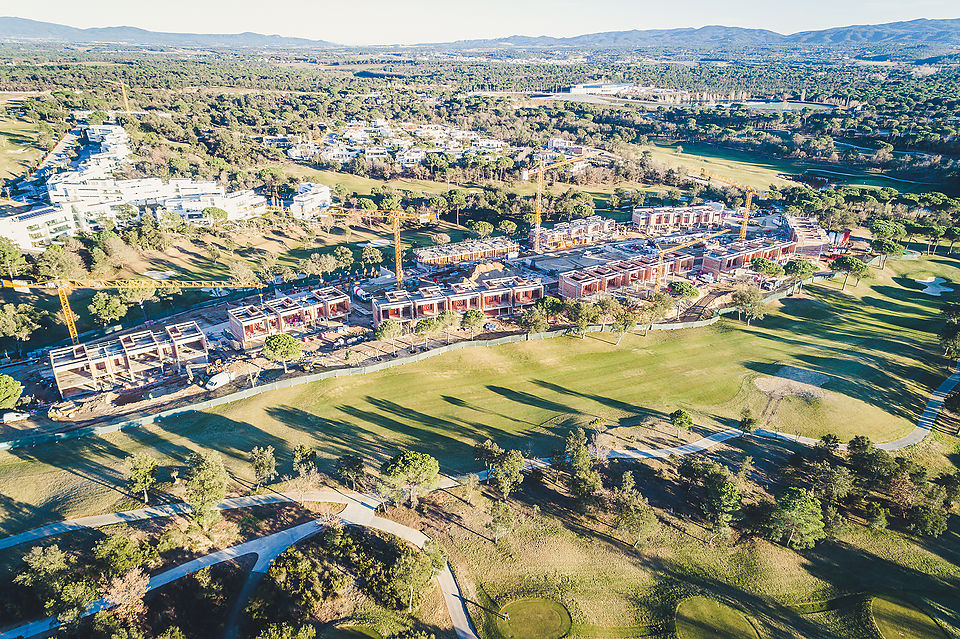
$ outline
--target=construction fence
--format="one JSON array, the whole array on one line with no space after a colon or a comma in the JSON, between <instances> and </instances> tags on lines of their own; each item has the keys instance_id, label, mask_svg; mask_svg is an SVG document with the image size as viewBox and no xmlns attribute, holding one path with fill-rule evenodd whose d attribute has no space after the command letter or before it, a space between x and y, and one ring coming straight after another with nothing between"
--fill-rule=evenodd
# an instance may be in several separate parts
<instances>
[{"instance_id":1,"label":"construction fence","mask_svg":"<svg viewBox=\"0 0 960 639\"><path fill-rule=\"evenodd\" d=\"M91 436L99 436L149 425L188 414L203 411L272 391L334 378L368 374L423 360L461 349L479 346L494 346L523 341L548 339L576 333L574 329L566 328L535 334L515 334L492 339L462 341L436 347L429 350L389 361L360 366L339 368L318 373L298 376L267 383L218 397L115 423L81 428L61 433L46 433L29 435L0 442L0 450L29 447ZM709 326L719 321L723 315L735 311L731 308L718 311L709 319L696 321L634 326L634 330L674 330ZM793 292L792 288L766 296L767 301L779 300ZM587 333L611 331L610 325L593 325L586 328ZM832 274L816 274L806 282L818 281L833 278Z\"/></svg>"}]
</instances>

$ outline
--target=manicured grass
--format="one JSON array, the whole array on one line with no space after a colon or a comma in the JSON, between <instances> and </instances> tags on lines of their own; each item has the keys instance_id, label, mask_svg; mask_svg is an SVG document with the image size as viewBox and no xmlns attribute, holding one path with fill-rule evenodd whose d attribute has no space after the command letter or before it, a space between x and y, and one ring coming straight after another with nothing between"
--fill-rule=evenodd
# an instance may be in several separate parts
<instances>
[{"instance_id":1,"label":"manicured grass","mask_svg":"<svg viewBox=\"0 0 960 639\"><path fill-rule=\"evenodd\" d=\"M566 636L571 628L571 617L566 608L559 602L553 600L540 598L529 598L510 602L501 608L501 612L510 618L507 620L499 619L497 623L497 629L503 639L559 639Z\"/></svg>"},{"instance_id":2,"label":"manicured grass","mask_svg":"<svg viewBox=\"0 0 960 639\"><path fill-rule=\"evenodd\" d=\"M757 639L757 632L741 612L710 598L699 596L685 599L677 609L676 630L680 639Z\"/></svg>"},{"instance_id":3,"label":"manicured grass","mask_svg":"<svg viewBox=\"0 0 960 639\"><path fill-rule=\"evenodd\" d=\"M324 639L382 639L382 636L374 629L364 626L344 626L332 630L324 635Z\"/></svg>"},{"instance_id":4,"label":"manicured grass","mask_svg":"<svg viewBox=\"0 0 960 639\"><path fill-rule=\"evenodd\" d=\"M297 442L317 447L325 469L331 458L349 452L363 455L375 464L406 446L436 455L447 472L475 470L472 445L488 437L530 455L549 455L566 431L565 417L600 418L610 425L659 425L678 405L691 411L701 434L735 425L744 406L752 408L764 427L816 436L833 431L845 439L864 433L876 441L891 440L911 431L930 394L949 370L937 347L938 309L945 300L922 295L912 280L917 273L935 272L953 282L960 282L956 260L940 257L892 263L871 282L840 292L839 281L808 287L813 297L789 299L773 305L770 316L748 328L733 317L709 328L626 336L618 348L611 333L467 349L375 374L341 378L272 392L203 413L169 419L159 424L108 436L0 453L0 529L12 532L38 522L110 510L122 493L122 459L134 451L152 451L164 464L179 465L194 449L218 449L237 477L250 478L248 452L255 446L274 445L284 473ZM788 397L777 403L755 387L757 377L775 375L786 364L826 374L823 399Z\"/></svg>"},{"instance_id":5,"label":"manicured grass","mask_svg":"<svg viewBox=\"0 0 960 639\"><path fill-rule=\"evenodd\" d=\"M854 186L891 187L904 192L918 192L942 189L944 185L924 185L901 181L874 174L866 174L856 169L820 162L811 162L764 156L758 157L755 153L720 147L705 143L653 144L642 149L650 151L654 160L666 165L681 168L695 174L699 173L701 169L725 179L764 190L771 185L788 186L796 183L779 177L780 174L798 175L808 170L819 174L821 170L836 183ZM676 153L678 145L684 149L682 153Z\"/></svg>"},{"instance_id":6,"label":"manicured grass","mask_svg":"<svg viewBox=\"0 0 960 639\"><path fill-rule=\"evenodd\" d=\"M870 604L873 617L884 639L946 639L946 635L933 619L915 607L904 602L885 597L875 597Z\"/></svg>"},{"instance_id":7,"label":"manicured grass","mask_svg":"<svg viewBox=\"0 0 960 639\"><path fill-rule=\"evenodd\" d=\"M796 185L796 183L780 178L779 174L786 172L796 172L797 166L784 161L761 159L748 153L716 148L709 145L681 143L683 144L662 145L654 144L642 147L642 151L649 151L655 161L665 165L681 168L693 174L699 174L701 169L725 179L763 190L768 189L771 185L782 186ZM677 146L682 147L683 152L677 153Z\"/></svg>"}]
</instances>

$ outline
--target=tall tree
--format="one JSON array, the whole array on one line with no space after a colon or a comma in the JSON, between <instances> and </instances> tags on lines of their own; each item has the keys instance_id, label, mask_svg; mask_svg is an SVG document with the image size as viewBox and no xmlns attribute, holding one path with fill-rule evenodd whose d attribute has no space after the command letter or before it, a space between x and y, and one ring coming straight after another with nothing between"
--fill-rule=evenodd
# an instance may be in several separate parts
<instances>
[{"instance_id":1,"label":"tall tree","mask_svg":"<svg viewBox=\"0 0 960 639\"><path fill-rule=\"evenodd\" d=\"M279 333L268 337L265 341L261 354L266 358L275 362L281 362L285 373L288 372L287 362L299 359L302 354L302 343L294 337L285 333Z\"/></svg>"},{"instance_id":2,"label":"tall tree","mask_svg":"<svg viewBox=\"0 0 960 639\"><path fill-rule=\"evenodd\" d=\"M691 416L685 409L678 409L670 414L671 423L677 430L677 438L679 439L681 435L681 431L686 431L694 424Z\"/></svg>"},{"instance_id":3,"label":"tall tree","mask_svg":"<svg viewBox=\"0 0 960 639\"><path fill-rule=\"evenodd\" d=\"M811 277L817 268L810 262L804 259L792 259L785 264L784 269L784 273L789 276L794 286L797 291L802 290L803 281Z\"/></svg>"},{"instance_id":4,"label":"tall tree","mask_svg":"<svg viewBox=\"0 0 960 639\"><path fill-rule=\"evenodd\" d=\"M276 462L274 449L271 445L265 448L261 447L254 447L250 454L250 461L256 480L256 490L259 490L263 482L276 475Z\"/></svg>"},{"instance_id":5,"label":"tall tree","mask_svg":"<svg viewBox=\"0 0 960 639\"><path fill-rule=\"evenodd\" d=\"M522 453L517 450L508 450L500 453L493 461L490 471L490 478L505 500L523 483L523 472L525 461Z\"/></svg>"},{"instance_id":6,"label":"tall tree","mask_svg":"<svg viewBox=\"0 0 960 639\"><path fill-rule=\"evenodd\" d=\"M157 484L157 479L158 463L156 459L145 453L135 453L127 459L127 481L131 491L138 493L142 493L144 505L148 504L149 491Z\"/></svg>"},{"instance_id":7,"label":"tall tree","mask_svg":"<svg viewBox=\"0 0 960 639\"><path fill-rule=\"evenodd\" d=\"M842 255L834 260L833 265L834 270L844 273L845 275L841 290L844 290L848 279L851 274L860 279L866 276L869 271L867 264L861 260L855 257L847 255Z\"/></svg>"},{"instance_id":8,"label":"tall tree","mask_svg":"<svg viewBox=\"0 0 960 639\"><path fill-rule=\"evenodd\" d=\"M119 320L127 314L128 307L120 296L111 294L101 291L94 295L88 308L91 314L104 326L108 325Z\"/></svg>"},{"instance_id":9,"label":"tall tree","mask_svg":"<svg viewBox=\"0 0 960 639\"><path fill-rule=\"evenodd\" d=\"M461 318L461 327L465 330L470 330L472 340L475 336L475 331L484 324L486 318L482 312L476 309L470 309L465 312Z\"/></svg>"},{"instance_id":10,"label":"tall tree","mask_svg":"<svg viewBox=\"0 0 960 639\"><path fill-rule=\"evenodd\" d=\"M805 549L813 547L815 543L825 537L821 506L819 502L809 490L795 487L789 487L777 497L775 509L771 517L771 532L774 539L784 541L787 546L794 549Z\"/></svg>"},{"instance_id":11,"label":"tall tree","mask_svg":"<svg viewBox=\"0 0 960 639\"><path fill-rule=\"evenodd\" d=\"M194 509L193 518L202 529L206 530L219 516L216 506L225 498L228 476L221 457L218 453L211 451L205 451L192 454L189 460L188 480L186 486L186 502Z\"/></svg>"},{"instance_id":12,"label":"tall tree","mask_svg":"<svg viewBox=\"0 0 960 639\"><path fill-rule=\"evenodd\" d=\"M0 374L0 409L7 409L15 407L21 396L23 391L23 387L21 383L9 375L4 374Z\"/></svg>"},{"instance_id":13,"label":"tall tree","mask_svg":"<svg viewBox=\"0 0 960 639\"><path fill-rule=\"evenodd\" d=\"M382 465L381 470L382 483L389 489L398 490L407 495L411 508L416 508L418 501L418 497L420 493L433 487L436 483L439 473L439 465L436 459L432 456L414 451L404 451Z\"/></svg>"},{"instance_id":14,"label":"tall tree","mask_svg":"<svg viewBox=\"0 0 960 639\"><path fill-rule=\"evenodd\" d=\"M10 279L12 279L19 275L26 269L27 263L19 247L11 240L5 237L0 237L0 266Z\"/></svg>"}]
</instances>

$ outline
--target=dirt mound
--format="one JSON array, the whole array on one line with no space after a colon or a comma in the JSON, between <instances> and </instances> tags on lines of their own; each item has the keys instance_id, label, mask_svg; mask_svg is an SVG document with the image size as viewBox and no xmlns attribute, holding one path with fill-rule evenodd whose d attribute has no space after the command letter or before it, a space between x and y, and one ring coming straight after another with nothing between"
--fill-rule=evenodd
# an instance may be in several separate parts
<instances>
[{"instance_id":1,"label":"dirt mound","mask_svg":"<svg viewBox=\"0 0 960 639\"><path fill-rule=\"evenodd\" d=\"M775 376L757 378L754 382L758 389L771 397L780 398L793 395L805 397L822 398L824 394L821 386L830 380L829 376L813 371L791 366L782 366Z\"/></svg>"},{"instance_id":2,"label":"dirt mound","mask_svg":"<svg viewBox=\"0 0 960 639\"><path fill-rule=\"evenodd\" d=\"M467 277L467 280L476 283L486 280L511 275L505 269L504 265L499 262L489 262L476 265Z\"/></svg>"}]
</instances>

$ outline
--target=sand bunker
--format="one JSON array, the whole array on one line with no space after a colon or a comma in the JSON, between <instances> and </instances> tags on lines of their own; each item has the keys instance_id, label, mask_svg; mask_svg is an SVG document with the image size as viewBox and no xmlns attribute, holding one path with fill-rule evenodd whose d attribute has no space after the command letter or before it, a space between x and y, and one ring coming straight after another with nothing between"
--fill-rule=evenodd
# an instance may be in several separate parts
<instances>
[{"instance_id":1,"label":"sand bunker","mask_svg":"<svg viewBox=\"0 0 960 639\"><path fill-rule=\"evenodd\" d=\"M938 297L945 292L951 292L955 290L942 284L947 280L940 277L929 277L921 280L915 280L915 282L926 285L922 292L925 294Z\"/></svg>"},{"instance_id":2,"label":"sand bunker","mask_svg":"<svg viewBox=\"0 0 960 639\"><path fill-rule=\"evenodd\" d=\"M165 280L170 278L175 275L175 271L163 271L149 270L144 273L147 277L158 280Z\"/></svg>"},{"instance_id":3,"label":"sand bunker","mask_svg":"<svg viewBox=\"0 0 960 639\"><path fill-rule=\"evenodd\" d=\"M776 376L757 378L754 383L762 392L775 398L782 398L788 396L797 396L817 398L822 398L825 394L820 387L831 379L827 375L801 368L790 366L784 366L779 369Z\"/></svg>"}]
</instances>

